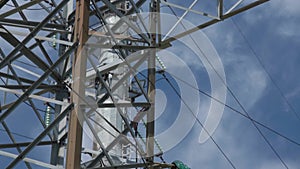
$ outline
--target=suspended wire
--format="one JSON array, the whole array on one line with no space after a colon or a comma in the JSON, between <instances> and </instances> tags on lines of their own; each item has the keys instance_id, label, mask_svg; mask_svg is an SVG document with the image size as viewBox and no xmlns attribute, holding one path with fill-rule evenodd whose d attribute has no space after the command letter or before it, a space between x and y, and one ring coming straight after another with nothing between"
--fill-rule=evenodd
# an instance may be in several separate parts
<instances>
[{"instance_id":1,"label":"suspended wire","mask_svg":"<svg viewBox=\"0 0 300 169\"><path fill-rule=\"evenodd\" d=\"M16 60L14 61L17 62L18 62L25 65L35 68L39 68L39 67L25 62L24 61Z\"/></svg>"},{"instance_id":2,"label":"suspended wire","mask_svg":"<svg viewBox=\"0 0 300 169\"><path fill-rule=\"evenodd\" d=\"M299 121L300 121L300 117L296 110L295 109L284 94L284 93L274 79L271 75L271 74L266 68L266 67L263 62L261 58L262 57L259 57L257 53L252 46L246 36L243 32L239 26L232 17L231 19L233 23L233 24L236 28L246 43L249 48L251 52L255 57L267 75L271 81L278 91L281 96L287 104L290 109Z\"/></svg>"},{"instance_id":3,"label":"suspended wire","mask_svg":"<svg viewBox=\"0 0 300 169\"><path fill-rule=\"evenodd\" d=\"M176 75L169 72L168 72L172 77L184 83L193 89L206 96L223 105L231 110L236 113L250 120L252 120L259 125L263 127L273 133L285 139L291 143L296 145L299 146L300 146L300 143L286 136L266 125L261 122L258 121L244 114L240 111L233 107L223 102L216 98L204 91L194 86L182 79L177 76ZM147 76L140 72L138 72L140 75L147 79L148 79ZM156 82L166 79L164 78L159 78L161 79L157 79ZM152 85L154 84L152 83L151 83Z\"/></svg>"},{"instance_id":4,"label":"suspended wire","mask_svg":"<svg viewBox=\"0 0 300 169\"><path fill-rule=\"evenodd\" d=\"M45 8L44 8L27 8L23 10L30 10L32 11L37 10L35 11L41 10L45 10ZM6 4L4 5L14 8L16 7L14 5ZM47 9L51 9L54 7L52 6L48 6L50 7L46 7Z\"/></svg>"},{"instance_id":5,"label":"suspended wire","mask_svg":"<svg viewBox=\"0 0 300 169\"><path fill-rule=\"evenodd\" d=\"M22 102L26 105L31 108L32 107L31 104L27 103L27 101ZM35 109L41 112L46 113L46 111L38 108ZM5 85L6 87L6 84L3 78L1 76L0 79ZM16 97L18 98L21 97L16 94L12 94ZM49 113L52 114L56 114L54 113Z\"/></svg>"},{"instance_id":6,"label":"suspended wire","mask_svg":"<svg viewBox=\"0 0 300 169\"><path fill-rule=\"evenodd\" d=\"M200 93L206 96L223 105L231 110L236 113L250 120L252 120L259 125L270 131L275 134L283 138L293 144L300 146L300 143L286 136L266 125L244 114L240 111L225 103L212 96L204 91L192 85L180 78L175 75L168 72L171 76L181 81L190 87L196 90ZM138 72L139 74L145 78L147 78L147 76L140 72ZM165 78L161 78L157 80L156 81L156 82L162 80L166 79Z\"/></svg>"},{"instance_id":7,"label":"suspended wire","mask_svg":"<svg viewBox=\"0 0 300 169\"><path fill-rule=\"evenodd\" d=\"M229 92L237 103L242 109L245 114L249 117L250 117L249 113L247 111L233 92L229 87L221 76L209 60L206 55L199 46L191 35L188 35L204 57L207 61L211 67L220 79ZM284 167L288 169L288 167L279 154L275 149L268 139L266 138L264 134L253 120L250 120L259 133L270 148L277 157L280 160ZM178 18L177 14L175 12L171 6L169 6L170 9L174 15ZM186 30L186 27L182 24L184 23L180 22L184 29Z\"/></svg>"},{"instance_id":8,"label":"suspended wire","mask_svg":"<svg viewBox=\"0 0 300 169\"><path fill-rule=\"evenodd\" d=\"M229 105L212 96L204 91L194 86L180 78L175 75L168 72L172 77L184 83L188 86L202 94L206 96L223 105L231 110L236 113L237 113L242 116L250 120L252 120L256 123L268 130L277 135L298 146L300 146L300 143L286 136L285 136L279 132L264 124L252 118L247 116L240 111Z\"/></svg>"},{"instance_id":9,"label":"suspended wire","mask_svg":"<svg viewBox=\"0 0 300 169\"><path fill-rule=\"evenodd\" d=\"M216 146L218 149L226 159L228 161L232 168L236 169L236 168L232 162L222 149L217 143L215 140L205 127L195 114L185 101L186 100L183 100L179 92L178 91L170 81L164 73L162 73L162 75L170 86L174 91L176 94L188 109L189 111L196 120L197 122L209 136L210 138Z\"/></svg>"},{"instance_id":10,"label":"suspended wire","mask_svg":"<svg viewBox=\"0 0 300 169\"><path fill-rule=\"evenodd\" d=\"M15 132L12 132L10 131L11 134L25 138L32 140L34 140L34 138L29 137L25 135L20 134ZM6 130L2 129L0 129L1 132L3 132L7 133Z\"/></svg>"}]
</instances>

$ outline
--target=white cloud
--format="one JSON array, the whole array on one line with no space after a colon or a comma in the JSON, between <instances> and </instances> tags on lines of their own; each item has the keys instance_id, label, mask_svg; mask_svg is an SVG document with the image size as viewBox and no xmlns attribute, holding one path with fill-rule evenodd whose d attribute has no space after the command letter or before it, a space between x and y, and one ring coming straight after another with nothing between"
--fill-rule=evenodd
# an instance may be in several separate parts
<instances>
[{"instance_id":1,"label":"white cloud","mask_svg":"<svg viewBox=\"0 0 300 169\"><path fill-rule=\"evenodd\" d=\"M270 0L271 6L273 11L271 12L277 12L281 15L284 16L299 15L300 11L299 12L300 1L298 0L272 0L271 2Z\"/></svg>"},{"instance_id":2,"label":"white cloud","mask_svg":"<svg viewBox=\"0 0 300 169\"><path fill-rule=\"evenodd\" d=\"M267 161L261 165L259 169L279 169L286 168L278 161L272 160L268 160L270 161ZM294 169L298 168L299 164L298 166L296 163L289 161L288 162L288 166L290 169Z\"/></svg>"},{"instance_id":3,"label":"white cloud","mask_svg":"<svg viewBox=\"0 0 300 169\"><path fill-rule=\"evenodd\" d=\"M289 21L289 20L284 23L286 24L280 24L276 29L278 34L284 37L289 38L299 38L300 34L299 36L299 30L300 26L299 22L294 22L293 20Z\"/></svg>"}]
</instances>

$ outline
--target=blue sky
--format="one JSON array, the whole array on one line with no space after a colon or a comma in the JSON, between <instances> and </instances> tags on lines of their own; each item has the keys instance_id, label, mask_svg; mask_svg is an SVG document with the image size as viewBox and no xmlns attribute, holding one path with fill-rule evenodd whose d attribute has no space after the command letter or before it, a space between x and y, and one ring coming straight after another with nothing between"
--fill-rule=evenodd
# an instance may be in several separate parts
<instances>
[{"instance_id":1,"label":"blue sky","mask_svg":"<svg viewBox=\"0 0 300 169\"><path fill-rule=\"evenodd\" d=\"M267 125L288 137L293 139L299 142L300 138L299 134L300 122L296 117L276 87L270 79L250 49L248 42L263 63L265 67L288 101L299 114L299 88L300 81L298 77L300 59L299 56L299 34L297 31L300 25L299 10L297 10L298 1L292 0L282 1L276 0L272 0L265 4L203 30L217 50L225 68L227 84L249 113L251 117ZM220 124L213 135L216 141L222 148L226 154L237 168L256 168L261 169L274 168L279 169L284 167L259 134L250 121L225 108L224 114ZM185 161L192 168L232 168L229 164L210 140L202 144L197 143L201 127L196 123L193 129L185 139L175 148L166 153L166 158L170 161L174 159L179 159ZM300 148L277 136L267 130L263 129L261 130L282 158L289 168L298 168ZM227 96L227 104L231 105L240 111L241 109L229 93ZM248 41L247 43L238 30L235 25L237 25ZM197 18L190 18L194 24ZM205 119L201 115L200 111L199 119ZM199 80L200 89L203 81Z\"/></svg>"},{"instance_id":2,"label":"blue sky","mask_svg":"<svg viewBox=\"0 0 300 169\"><path fill-rule=\"evenodd\" d=\"M299 63L300 35L298 31L300 27L300 13L298 9L300 2L295 0L272 0L267 3L207 28L203 30L217 51L224 66L227 84L253 119L263 123L275 130L300 143L300 122L272 81L276 83L288 101L300 116L300 83L299 74L300 70ZM220 124L212 136L225 153L237 168L250 169L280 169L284 167L249 120L225 108ZM198 140L202 128L195 122L191 130L178 145L165 152L164 157L169 163L177 159L183 161L194 169L200 168L211 169L227 169L232 168L210 139L201 145ZM261 130L290 169L296 169L300 164L299 158L300 152L300 147L295 145L267 130L260 127ZM200 60L193 56L187 47L176 41L170 51L181 55L196 77L198 87L202 90L210 92L209 77ZM160 95L166 98L166 109L158 118L157 131L159 133L166 129L175 121L174 112L178 111L180 101L164 80L157 82L158 88L165 92ZM20 116L16 114L7 119L9 124L14 124L28 122L37 122L33 113ZM15 132L32 131L24 134L30 137L41 131L41 126L25 125L21 128L17 125L8 126ZM200 94L199 118L201 122L205 121L210 100L204 96ZM239 110L243 111L228 92L226 103ZM40 154L47 154L48 150L37 148L29 156L40 159ZM269 77L266 72L253 54L251 48L261 60L265 68L272 77L273 81ZM185 19L196 25L199 20L193 15L189 15ZM29 107L23 106L15 111L22 112L30 111ZM11 160L1 156L0 164L7 164ZM0 132L1 139L8 140L7 136ZM175 78L168 76L178 89ZM163 144L168 144L168 140L157 140ZM188 103L191 107L195 104L191 98ZM5 45L1 45L2 49L12 50ZM22 138L15 137L20 141L29 141ZM191 115L187 111L186 117L191 119ZM172 67L170 63L166 63L167 68ZM47 161L47 155L40 160ZM191 93L197 93L193 89L189 89ZM42 108L42 101L38 103ZM182 2L171 1L177 4ZM21 163L20 168L25 167ZM175 11L181 14L180 10ZM236 28L236 24L241 31Z\"/></svg>"}]
</instances>

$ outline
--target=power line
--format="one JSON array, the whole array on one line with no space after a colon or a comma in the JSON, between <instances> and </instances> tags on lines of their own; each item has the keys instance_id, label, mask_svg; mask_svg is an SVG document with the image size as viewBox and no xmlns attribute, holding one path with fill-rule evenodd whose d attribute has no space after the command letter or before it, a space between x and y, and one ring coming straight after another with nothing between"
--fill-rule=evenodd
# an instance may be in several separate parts
<instances>
[{"instance_id":1,"label":"power line","mask_svg":"<svg viewBox=\"0 0 300 169\"><path fill-rule=\"evenodd\" d=\"M300 121L300 117L296 110L295 109L286 97L283 92L279 86L275 81L271 74L266 68L262 60L255 51L251 44L250 43L246 36L238 25L232 17L231 19L234 25L246 43L250 50L257 60L269 78L278 91L281 96L287 104L290 109L294 114L299 121Z\"/></svg>"},{"instance_id":2,"label":"power line","mask_svg":"<svg viewBox=\"0 0 300 169\"><path fill-rule=\"evenodd\" d=\"M37 10L37 11L41 10L45 10L45 8L27 8L23 10L27 10L30 11L31 10L32 11ZM46 9L51 9L55 6L51 3L51 4L47 1L43 1L49 4L50 5L52 6L46 7ZM16 6L9 4L4 4L9 7L16 8Z\"/></svg>"},{"instance_id":3,"label":"power line","mask_svg":"<svg viewBox=\"0 0 300 169\"><path fill-rule=\"evenodd\" d=\"M11 134L25 138L32 140L35 140L32 138L27 136L14 132L10 132ZM7 133L6 130L2 129L0 129L0 131Z\"/></svg>"},{"instance_id":4,"label":"power line","mask_svg":"<svg viewBox=\"0 0 300 169\"><path fill-rule=\"evenodd\" d=\"M238 98L237 98L233 92L229 87L224 80L220 75L218 72L209 60L205 54L199 46L191 35L188 35L204 57L207 61L211 67L220 79L229 92L237 103L242 109L245 114L249 117L251 116L249 114L244 107L240 102ZM281 162L284 166L284 167L288 169L288 167L281 157L280 156L273 146L265 136L258 126L257 125L252 119L251 121L252 123L264 140L271 149L273 152ZM178 18L178 17L173 9L169 6L170 9L174 15ZM186 30L186 27L182 24L184 23L180 22L184 29Z\"/></svg>"},{"instance_id":5,"label":"power line","mask_svg":"<svg viewBox=\"0 0 300 169\"><path fill-rule=\"evenodd\" d=\"M208 131L202 123L191 109L185 101L186 100L183 100L181 96L177 90L174 86L166 76L163 72L162 75L164 77L168 84L169 84L176 94L188 109L193 116L196 120L198 123L209 136L210 138L216 146L218 149L229 163L232 167L232 168L236 169L236 168L232 162L222 149L217 143L215 140Z\"/></svg>"},{"instance_id":6,"label":"power line","mask_svg":"<svg viewBox=\"0 0 300 169\"><path fill-rule=\"evenodd\" d=\"M250 120L252 120L259 125L270 131L275 134L285 139L291 143L296 144L294 145L300 146L300 143L286 136L285 136L279 132L264 124L263 123L256 120L252 118L247 116L240 111L229 105L212 96L204 91L194 86L180 78L175 75L168 72L173 78L175 78L180 81L184 83L193 89L198 91L200 93L206 96L223 105L231 110L236 113Z\"/></svg>"}]
</instances>

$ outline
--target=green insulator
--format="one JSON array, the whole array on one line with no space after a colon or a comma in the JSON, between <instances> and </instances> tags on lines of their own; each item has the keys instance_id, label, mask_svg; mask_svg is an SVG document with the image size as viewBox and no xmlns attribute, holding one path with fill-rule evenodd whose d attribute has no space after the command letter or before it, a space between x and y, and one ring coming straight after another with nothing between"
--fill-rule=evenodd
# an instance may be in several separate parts
<instances>
[{"instance_id":1,"label":"green insulator","mask_svg":"<svg viewBox=\"0 0 300 169\"><path fill-rule=\"evenodd\" d=\"M191 169L181 161L177 160L176 160L171 164L174 164L177 168L175 169Z\"/></svg>"}]
</instances>

